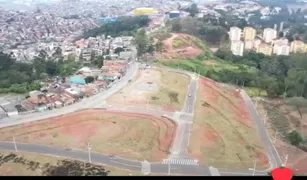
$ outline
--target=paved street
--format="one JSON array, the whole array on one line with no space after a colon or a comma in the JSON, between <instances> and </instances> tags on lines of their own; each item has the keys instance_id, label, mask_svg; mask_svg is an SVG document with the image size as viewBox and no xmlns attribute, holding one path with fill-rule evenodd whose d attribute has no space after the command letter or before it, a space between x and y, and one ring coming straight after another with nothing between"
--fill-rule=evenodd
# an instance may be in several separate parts
<instances>
[{"instance_id":1,"label":"paved street","mask_svg":"<svg viewBox=\"0 0 307 180\"><path fill-rule=\"evenodd\" d=\"M241 94L250 113L257 126L258 133L262 142L263 142L264 147L268 153L269 158L271 163L272 168L280 167L282 164L281 158L280 157L276 149L272 143L271 139L268 133L263 121L259 115L252 102L250 98L243 89L242 91L241 89Z\"/></svg>"}]
</instances>

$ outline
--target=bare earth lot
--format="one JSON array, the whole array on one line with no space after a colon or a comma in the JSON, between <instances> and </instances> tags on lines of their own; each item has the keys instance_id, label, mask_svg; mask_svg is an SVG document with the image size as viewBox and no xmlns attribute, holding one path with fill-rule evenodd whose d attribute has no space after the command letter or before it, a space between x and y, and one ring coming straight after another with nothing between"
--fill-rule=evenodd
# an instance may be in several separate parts
<instances>
[{"instance_id":1,"label":"bare earth lot","mask_svg":"<svg viewBox=\"0 0 307 180\"><path fill-rule=\"evenodd\" d=\"M48 156L38 155L30 153L19 153L2 151L0 154L0 176L49 176L60 175L69 176L84 175L115 176L141 175L141 173L124 170L111 167L106 167L98 165L93 165L79 161L68 160L60 158Z\"/></svg>"},{"instance_id":2,"label":"bare earth lot","mask_svg":"<svg viewBox=\"0 0 307 180\"><path fill-rule=\"evenodd\" d=\"M114 95L107 99L108 104L130 106L134 106L152 108L161 108L165 110L172 111L181 110L182 106L183 107L187 92L190 78L186 75L180 74L174 72L170 72L165 70L149 69L141 70L136 80Z\"/></svg>"},{"instance_id":3,"label":"bare earth lot","mask_svg":"<svg viewBox=\"0 0 307 180\"><path fill-rule=\"evenodd\" d=\"M243 100L235 89L230 89L222 86L207 78L201 78L199 84L199 88L195 111L194 122L192 129L189 151L192 156L200 161L201 164L208 165L220 168L253 168L253 161L256 161L257 165L257 169L263 169L268 168L268 159L264 151L258 134L246 108Z\"/></svg>"},{"instance_id":4,"label":"bare earth lot","mask_svg":"<svg viewBox=\"0 0 307 180\"><path fill-rule=\"evenodd\" d=\"M12 141L12 135L14 134L17 142L48 145L70 148L74 148L87 150L87 143L90 142L92 146L92 150L101 153L134 159L142 160L146 159L149 161L158 161L167 157L173 138L175 134L176 126L172 121L166 119L153 117L145 115L129 113L102 111L104 110L86 110L59 117L26 124L2 129L0 129L0 141Z\"/></svg>"},{"instance_id":5,"label":"bare earth lot","mask_svg":"<svg viewBox=\"0 0 307 180\"><path fill-rule=\"evenodd\" d=\"M257 109L259 113L264 121L270 133L272 140L274 141L276 133L276 129L278 129L277 137L274 144L283 162L287 161L286 160L286 155L288 158L286 166L292 169L296 175L307 175L307 153L291 145L290 144L285 137L287 133L291 132L293 130L298 130L306 140L307 134L307 118L306 114L307 110L306 108L301 108L301 112L304 113L302 119L296 109L284 103L283 99L265 99L265 101L258 101Z\"/></svg>"}]
</instances>

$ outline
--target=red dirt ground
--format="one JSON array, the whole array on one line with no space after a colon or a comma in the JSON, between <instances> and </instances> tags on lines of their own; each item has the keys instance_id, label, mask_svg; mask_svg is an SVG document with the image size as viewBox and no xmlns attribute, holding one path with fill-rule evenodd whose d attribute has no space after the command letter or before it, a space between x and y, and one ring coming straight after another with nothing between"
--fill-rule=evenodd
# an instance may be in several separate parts
<instances>
[{"instance_id":1,"label":"red dirt ground","mask_svg":"<svg viewBox=\"0 0 307 180\"><path fill-rule=\"evenodd\" d=\"M188 35L179 33L175 34L173 34L173 36L169 38L164 41L163 42L165 50L165 53L162 54L168 57L195 57L200 55L204 52L198 48L191 45L190 44L189 42L192 37ZM180 48L174 49L173 46L173 40L175 39L179 39L186 43L187 45Z\"/></svg>"},{"instance_id":2,"label":"red dirt ground","mask_svg":"<svg viewBox=\"0 0 307 180\"><path fill-rule=\"evenodd\" d=\"M210 130L206 130L204 134L205 139L207 140L206 143L211 144L213 144L217 142L220 138L216 132L214 132L211 128Z\"/></svg>"},{"instance_id":3,"label":"red dirt ground","mask_svg":"<svg viewBox=\"0 0 307 180\"><path fill-rule=\"evenodd\" d=\"M218 83L208 78L200 78L200 88L204 91L201 96L206 97L206 103L210 104L211 108L206 110L208 115L209 113L218 114L229 120L235 120L241 124L252 130L256 129L252 126L252 121L245 105L245 103L240 94L237 90L220 86ZM205 140L202 143L203 146L214 147L215 143L222 140L223 141L222 137L220 137L219 132L215 132L212 128L208 127L204 127L204 129L202 132L199 128L199 133L203 132ZM257 150L256 153L258 165L265 167L269 162L268 158L264 153ZM227 113L228 117L219 110L220 105L218 103L220 98L222 98L224 103L226 103L226 107L228 107L232 114L228 114ZM243 137L239 136L238 142L242 140L245 141Z\"/></svg>"},{"instance_id":4,"label":"red dirt ground","mask_svg":"<svg viewBox=\"0 0 307 180\"><path fill-rule=\"evenodd\" d=\"M254 129L254 127L252 125L252 121L249 116L250 116L247 109L244 101L240 95L240 92L235 89L230 88L226 88L224 87L223 89L214 81L208 78L202 78L201 81L201 83L206 85L207 87L212 89L211 93L215 91L215 92L217 95L215 96L222 96L229 104L228 108L229 107L232 111L233 112L235 112L235 116L233 118L235 119L242 124L243 124L248 127Z\"/></svg>"},{"instance_id":5,"label":"red dirt ground","mask_svg":"<svg viewBox=\"0 0 307 180\"><path fill-rule=\"evenodd\" d=\"M96 109L91 109L69 114L23 125L0 129L0 140L5 141L11 141L12 134L14 133L17 141L21 142L30 143L50 145L62 147L68 147L84 149L90 138L98 139L100 135L105 139L100 141L102 143L107 141L112 142L123 138L134 139L141 139L136 142L143 142L141 140L146 132L146 129L136 128L129 132L130 136L128 138L125 129L126 128L121 126L120 122L124 122L130 119L149 121L153 124L152 129L157 134L156 139L149 140L158 143L155 147L150 148L151 155L154 160L166 158L175 136L176 128L176 124L170 120L163 118L159 118L142 114L128 113L113 111L108 111ZM117 148L110 149L102 152L108 154L116 153L126 157L131 157L131 154L126 156L126 152L122 152ZM100 152L100 149L94 149L98 148L98 144L93 144L93 151ZM104 115L109 118L105 120ZM108 127L113 127L113 129L108 129ZM116 119L110 119L116 116ZM115 126L113 121L117 122ZM104 127L103 131L100 129ZM67 137L71 137L68 140Z\"/></svg>"}]
</instances>

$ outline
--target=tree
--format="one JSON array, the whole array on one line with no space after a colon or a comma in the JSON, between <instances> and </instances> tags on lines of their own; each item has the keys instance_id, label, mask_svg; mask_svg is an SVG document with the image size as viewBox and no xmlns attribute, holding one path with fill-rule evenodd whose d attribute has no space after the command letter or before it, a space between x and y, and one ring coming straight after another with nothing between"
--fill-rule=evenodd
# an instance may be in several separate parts
<instances>
[{"instance_id":1,"label":"tree","mask_svg":"<svg viewBox=\"0 0 307 180\"><path fill-rule=\"evenodd\" d=\"M94 63L95 57L95 51L91 51L90 58L90 62L93 63Z\"/></svg>"},{"instance_id":2,"label":"tree","mask_svg":"<svg viewBox=\"0 0 307 180\"><path fill-rule=\"evenodd\" d=\"M85 78L85 82L88 84L91 83L96 79L92 76L88 76Z\"/></svg>"},{"instance_id":3,"label":"tree","mask_svg":"<svg viewBox=\"0 0 307 180\"><path fill-rule=\"evenodd\" d=\"M119 53L125 50L121 47L117 47L114 51L115 54L121 54Z\"/></svg>"},{"instance_id":4,"label":"tree","mask_svg":"<svg viewBox=\"0 0 307 180\"><path fill-rule=\"evenodd\" d=\"M163 48L163 44L159 39L158 41L155 45L155 50L158 52L162 52Z\"/></svg>"},{"instance_id":5,"label":"tree","mask_svg":"<svg viewBox=\"0 0 307 180\"><path fill-rule=\"evenodd\" d=\"M67 61L72 62L76 61L75 60L75 54L71 53L70 53L67 58ZM79 60L80 59L81 62L83 59L82 55L81 53Z\"/></svg>"},{"instance_id":6,"label":"tree","mask_svg":"<svg viewBox=\"0 0 307 180\"><path fill-rule=\"evenodd\" d=\"M62 49L59 47L58 46L53 54L53 56L57 56L58 57L62 56Z\"/></svg>"},{"instance_id":7,"label":"tree","mask_svg":"<svg viewBox=\"0 0 307 180\"><path fill-rule=\"evenodd\" d=\"M188 9L187 11L191 14L189 15L193 17L199 12L199 10L196 3L195 3L191 4L191 5Z\"/></svg>"},{"instance_id":8,"label":"tree","mask_svg":"<svg viewBox=\"0 0 307 180\"><path fill-rule=\"evenodd\" d=\"M135 42L137 50L138 56L142 56L145 52L146 53L148 47L149 41L148 37L147 37L145 29L142 29L138 31L135 37Z\"/></svg>"},{"instance_id":9,"label":"tree","mask_svg":"<svg viewBox=\"0 0 307 180\"><path fill-rule=\"evenodd\" d=\"M99 66L97 67L100 68L104 65L104 60L103 56L98 56L96 60L95 61L95 65Z\"/></svg>"},{"instance_id":10,"label":"tree","mask_svg":"<svg viewBox=\"0 0 307 180\"><path fill-rule=\"evenodd\" d=\"M172 21L172 29L170 29L174 32L178 32L176 33L181 32L182 28L182 26L180 20L181 19L176 19Z\"/></svg>"},{"instance_id":11,"label":"tree","mask_svg":"<svg viewBox=\"0 0 307 180\"><path fill-rule=\"evenodd\" d=\"M290 106L294 106L297 110L301 118L302 118L302 115L301 108L306 107L307 107L307 99L306 99L302 97L290 97L292 98L288 98L286 101L286 103L290 105Z\"/></svg>"},{"instance_id":12,"label":"tree","mask_svg":"<svg viewBox=\"0 0 307 180\"><path fill-rule=\"evenodd\" d=\"M299 144L302 143L304 140L301 135L300 133L295 130L287 134L287 137L291 144L295 146L301 145Z\"/></svg>"}]
</instances>

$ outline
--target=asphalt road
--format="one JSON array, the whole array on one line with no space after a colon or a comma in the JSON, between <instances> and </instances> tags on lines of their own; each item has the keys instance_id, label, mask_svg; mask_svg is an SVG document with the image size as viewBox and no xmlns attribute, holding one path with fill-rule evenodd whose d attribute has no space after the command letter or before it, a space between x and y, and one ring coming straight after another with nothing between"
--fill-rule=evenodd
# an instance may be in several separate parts
<instances>
[{"instance_id":1,"label":"asphalt road","mask_svg":"<svg viewBox=\"0 0 307 180\"><path fill-rule=\"evenodd\" d=\"M84 161L89 161L89 155L88 151L84 150L77 150L73 149L71 150L67 150L60 148L48 146L39 145L31 144L18 143L16 144L18 151L24 152L35 153L39 154L51 156L66 158ZM165 164L161 164L158 162L156 163L151 163L151 173L162 174L168 174L170 169L170 174L204 176L209 176L211 175L208 167L201 166L171 165ZM92 163L95 163L113 167L129 170L133 171L140 172L142 167L141 161L137 161L129 160L117 157L113 158L109 156L93 152L91 152L91 159ZM231 170L226 170L224 169L220 171L221 175L227 176L236 175L241 176L248 175L252 175L253 171ZM15 151L14 143L10 142L0 142L0 150ZM254 175L266 175L266 173L257 171Z\"/></svg>"},{"instance_id":2,"label":"asphalt road","mask_svg":"<svg viewBox=\"0 0 307 180\"><path fill-rule=\"evenodd\" d=\"M176 134L173 145L171 149L171 154L169 158L170 159L188 159L189 157L188 152L187 150L189 145L190 133L193 121L193 115L197 92L198 79L193 76L193 75L189 74L191 78L190 83L188 87L188 90L185 101L184 106L182 109L178 118L175 117L176 122L177 120L178 125ZM179 72L175 70L171 70L169 71L177 72Z\"/></svg>"},{"instance_id":3,"label":"asphalt road","mask_svg":"<svg viewBox=\"0 0 307 180\"><path fill-rule=\"evenodd\" d=\"M268 153L268 157L269 157L272 168L280 167L282 164L281 158L280 157L276 149L272 143L271 139L268 133L263 121L259 115L250 98L243 89L242 91L241 89L241 96L242 96L251 115L253 120L255 121L257 127L258 133L263 144L265 148Z\"/></svg>"}]
</instances>

